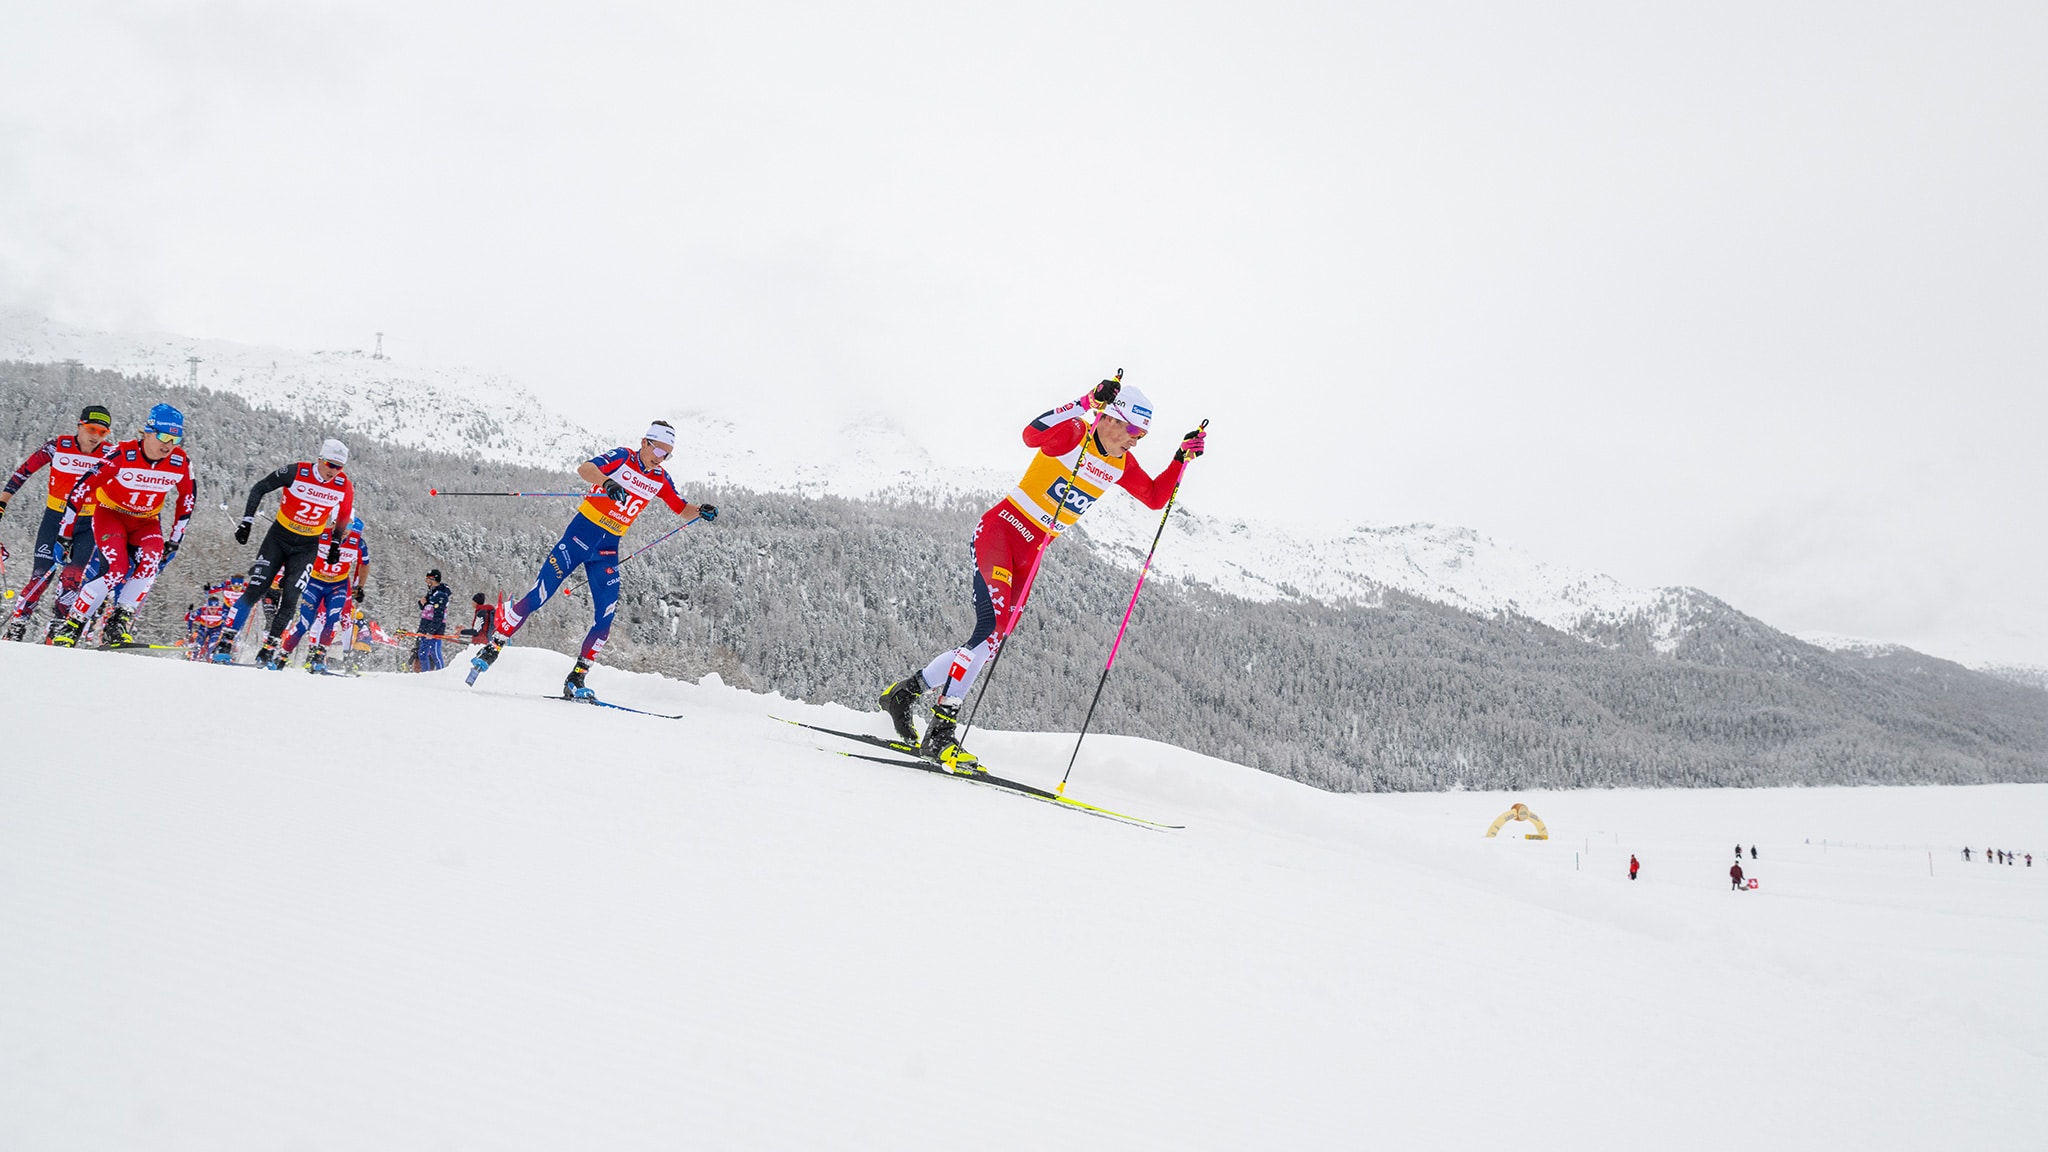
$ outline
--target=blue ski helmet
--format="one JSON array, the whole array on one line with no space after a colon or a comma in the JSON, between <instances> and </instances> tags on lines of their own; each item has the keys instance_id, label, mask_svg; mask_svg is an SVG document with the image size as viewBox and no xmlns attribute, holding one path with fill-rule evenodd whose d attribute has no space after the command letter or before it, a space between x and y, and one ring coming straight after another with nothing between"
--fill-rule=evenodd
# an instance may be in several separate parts
<instances>
[{"instance_id":1,"label":"blue ski helmet","mask_svg":"<svg viewBox=\"0 0 2048 1152\"><path fill-rule=\"evenodd\" d=\"M350 532L355 533L360 533L363 528L363 522L359 516L353 516L348 527Z\"/></svg>"},{"instance_id":2,"label":"blue ski helmet","mask_svg":"<svg viewBox=\"0 0 2048 1152\"><path fill-rule=\"evenodd\" d=\"M184 417L181 411L173 405L161 403L153 407L144 426L144 431L155 434L167 434L181 437L184 433Z\"/></svg>"}]
</instances>

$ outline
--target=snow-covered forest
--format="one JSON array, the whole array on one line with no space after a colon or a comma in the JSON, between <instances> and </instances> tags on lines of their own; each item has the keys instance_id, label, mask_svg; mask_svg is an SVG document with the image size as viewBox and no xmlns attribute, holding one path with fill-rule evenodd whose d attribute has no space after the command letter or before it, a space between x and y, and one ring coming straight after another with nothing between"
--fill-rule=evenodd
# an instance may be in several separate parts
<instances>
[{"instance_id":1,"label":"snow-covered forest","mask_svg":"<svg viewBox=\"0 0 2048 1152\"><path fill-rule=\"evenodd\" d=\"M1150 583L1095 722L1097 730L1156 738L1334 790L2048 781L2048 691L1901 649L1867 655L1811 647L1707 597L1677 642L1622 625L1589 640L1510 614L1483 616L1392 593L1371 607L1246 601L1191 584ZM606 664L693 678L716 671L729 684L865 708L879 687L969 631L967 535L984 501L964 498L946 506L700 488L682 457L671 468L687 497L720 503L721 521L692 528L631 564ZM449 627L465 624L471 592L518 594L572 512L570 500L428 497L428 489L559 490L574 486L568 458L559 471L516 467L347 437L374 562L368 609L389 628L410 628L425 569L439 567L456 593ZM110 403L123 435L150 403L166 399L186 409L201 501L185 547L144 610L143 634L162 642L178 638L184 608L202 583L244 569L253 553L230 538L250 483L284 461L304 458L330 430L218 393L60 365L0 365L0 446L10 467L48 435L69 430L81 403ZM1049 554L1027 615L989 689L979 724L1057 731L1078 727L1130 591L1131 575L1070 540ZM519 642L568 652L589 625L587 600L571 595L536 615ZM35 522L29 503L0 523L14 583L25 577ZM649 541L675 523L664 512L643 519L627 548Z\"/></svg>"}]
</instances>

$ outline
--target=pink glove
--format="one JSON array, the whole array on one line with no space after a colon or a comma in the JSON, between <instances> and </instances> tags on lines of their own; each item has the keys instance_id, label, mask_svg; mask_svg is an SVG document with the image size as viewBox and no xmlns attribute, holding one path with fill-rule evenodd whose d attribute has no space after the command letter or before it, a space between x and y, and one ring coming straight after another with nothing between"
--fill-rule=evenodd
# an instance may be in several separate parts
<instances>
[{"instance_id":1,"label":"pink glove","mask_svg":"<svg viewBox=\"0 0 2048 1152\"><path fill-rule=\"evenodd\" d=\"M1187 461L1202 455L1206 445L1206 429L1199 428L1187 434L1182 441L1176 454L1177 459Z\"/></svg>"}]
</instances>

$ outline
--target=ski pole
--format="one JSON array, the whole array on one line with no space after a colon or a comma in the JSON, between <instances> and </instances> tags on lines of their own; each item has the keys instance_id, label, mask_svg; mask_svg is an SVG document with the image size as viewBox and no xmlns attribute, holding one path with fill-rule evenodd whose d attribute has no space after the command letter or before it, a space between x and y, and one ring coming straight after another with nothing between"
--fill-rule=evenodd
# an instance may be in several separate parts
<instances>
[{"instance_id":1,"label":"ski pole","mask_svg":"<svg viewBox=\"0 0 2048 1152\"><path fill-rule=\"evenodd\" d=\"M427 494L431 497L465 496L470 497L583 497L592 494L587 491L565 492L474 491L446 491L430 488Z\"/></svg>"},{"instance_id":2,"label":"ski pole","mask_svg":"<svg viewBox=\"0 0 2048 1152\"><path fill-rule=\"evenodd\" d=\"M653 541L637 549L619 561L620 566L665 541L699 520L702 516L694 516Z\"/></svg>"},{"instance_id":3,"label":"ski pole","mask_svg":"<svg viewBox=\"0 0 2048 1152\"><path fill-rule=\"evenodd\" d=\"M701 516L694 516L656 539L630 553L618 562L620 566L668 539L701 519ZM565 582L559 593L572 596L577 585L572 582ZM587 578L582 585L587 587Z\"/></svg>"},{"instance_id":4,"label":"ski pole","mask_svg":"<svg viewBox=\"0 0 2048 1152\"><path fill-rule=\"evenodd\" d=\"M1177 501L1179 483L1166 505L1153 543L1141 568L1140 575L1114 641L1089 709L1086 715L1068 766L1055 791L1062 796L1083 740L1092 722L1092 717L1101 698L1109 674L1112 669L1137 601L1168 519ZM1197 430L1205 430L1208 422L1205 418Z\"/></svg>"}]
</instances>

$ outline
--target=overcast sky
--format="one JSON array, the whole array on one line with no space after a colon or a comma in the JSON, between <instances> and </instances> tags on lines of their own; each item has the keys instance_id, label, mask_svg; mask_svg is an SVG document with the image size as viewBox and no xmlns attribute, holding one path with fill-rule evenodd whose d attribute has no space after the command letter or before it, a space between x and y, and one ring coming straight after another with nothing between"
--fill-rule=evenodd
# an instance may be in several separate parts
<instances>
[{"instance_id":1,"label":"overcast sky","mask_svg":"<svg viewBox=\"0 0 2048 1152\"><path fill-rule=\"evenodd\" d=\"M365 347L378 329L399 357L504 369L595 427L700 405L743 405L793 423L887 411L948 459L1017 464L1016 424L1119 366L1152 395L1168 434L1211 417L1213 447L1188 492L1209 510L1309 526L1427 521L1468 525L1555 561L1602 569L1634 584L1696 584L1781 627L1862 634L1965 657L2048 661L2042 497L2048 486L2048 5L2037 3L958 4L97 4L0 1L0 298L74 322L312 348Z\"/></svg>"}]
</instances>

